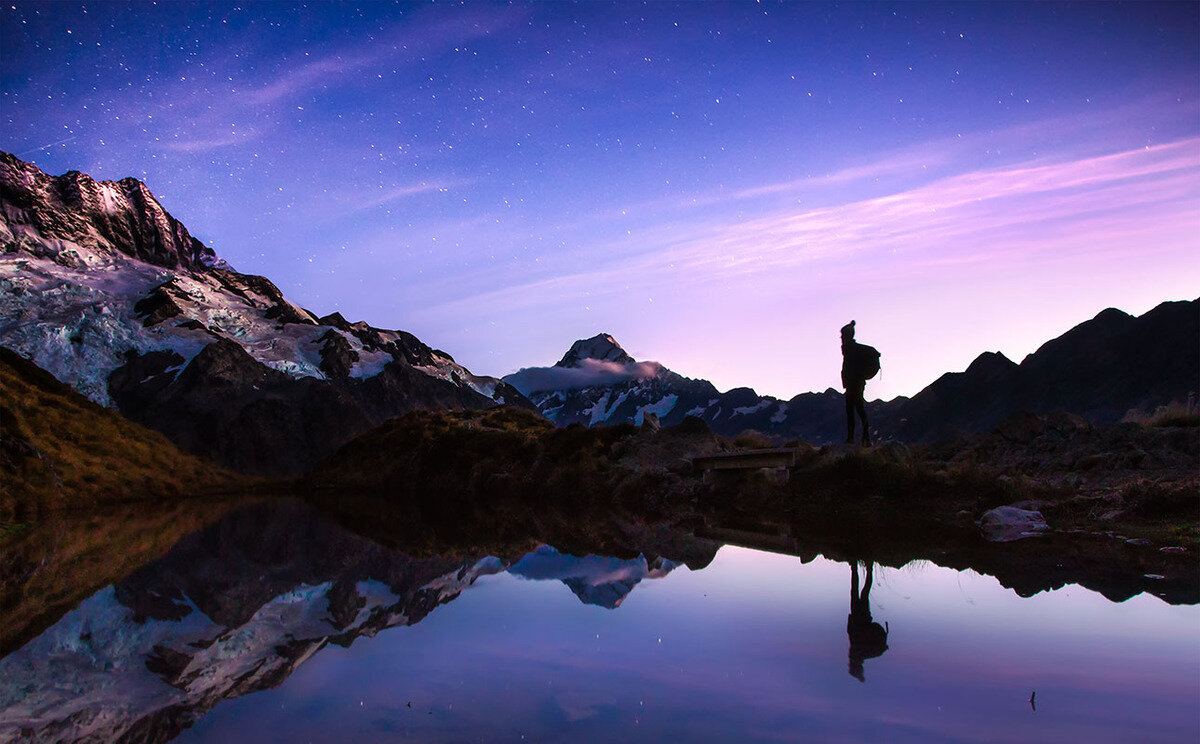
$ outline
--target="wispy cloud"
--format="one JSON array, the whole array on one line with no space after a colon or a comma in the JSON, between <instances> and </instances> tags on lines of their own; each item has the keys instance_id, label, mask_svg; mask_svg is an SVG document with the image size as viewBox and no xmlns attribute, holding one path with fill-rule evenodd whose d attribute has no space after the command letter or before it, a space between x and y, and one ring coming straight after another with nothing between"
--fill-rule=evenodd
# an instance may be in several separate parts
<instances>
[{"instance_id":1,"label":"wispy cloud","mask_svg":"<svg viewBox=\"0 0 1200 744\"><path fill-rule=\"evenodd\" d=\"M199 153L246 143L257 139L258 135L257 131L247 131L247 132L196 138L177 139L168 141L162 144L163 148L169 151L187 153Z\"/></svg>"},{"instance_id":2,"label":"wispy cloud","mask_svg":"<svg viewBox=\"0 0 1200 744\"><path fill-rule=\"evenodd\" d=\"M525 394L546 390L568 390L597 385L609 385L632 379L643 379L653 377L661 371L662 367L658 362L640 362L621 364L592 359L584 359L576 366L567 368L561 367L542 367L522 368L504 379Z\"/></svg>"},{"instance_id":3,"label":"wispy cloud","mask_svg":"<svg viewBox=\"0 0 1200 744\"><path fill-rule=\"evenodd\" d=\"M270 105L289 97L317 87L349 82L351 74L381 63L411 63L431 54L490 35L515 23L524 15L520 11L476 7L450 16L428 15L412 24L396 26L372 41L366 49L345 49L283 69L273 79L250 90L245 96L244 104L253 106Z\"/></svg>"},{"instance_id":4,"label":"wispy cloud","mask_svg":"<svg viewBox=\"0 0 1200 744\"><path fill-rule=\"evenodd\" d=\"M699 226L688 236L638 241L640 251L585 272L548 277L463 299L441 307L522 307L577 296L582 286L594 294L628 291L630 287L790 275L817 266L837 263L868 253L892 268L901 261L913 266L1000 260L1019 263L1035 256L1097 249L1142 251L1148 238L1184 240L1200 222L1200 137L1170 143L1054 163L1031 162L958 174L895 193L823 208L778 210L756 219Z\"/></svg>"},{"instance_id":5,"label":"wispy cloud","mask_svg":"<svg viewBox=\"0 0 1200 744\"><path fill-rule=\"evenodd\" d=\"M446 181L430 182L400 186L384 190L376 195L356 200L351 204L351 211L357 212L378 207L411 197L434 192L444 192L456 188L469 185L472 181L460 180L458 181Z\"/></svg>"},{"instance_id":6,"label":"wispy cloud","mask_svg":"<svg viewBox=\"0 0 1200 744\"><path fill-rule=\"evenodd\" d=\"M316 92L358 87L382 73L421 62L514 26L528 14L524 9L472 6L451 14L435 11L415 14L363 41L296 58L272 60L248 38L229 42L238 53L224 55L225 59L239 59L238 64L210 80L183 75L173 80L154 80L140 95L144 100L131 109L140 112L118 120L125 138L154 140L157 147L170 152L197 154L254 141L269 135L278 125L280 111L294 108ZM215 58L209 66L218 69L224 64ZM163 106L144 105L150 101L164 101ZM241 131L230 133L233 124Z\"/></svg>"}]
</instances>

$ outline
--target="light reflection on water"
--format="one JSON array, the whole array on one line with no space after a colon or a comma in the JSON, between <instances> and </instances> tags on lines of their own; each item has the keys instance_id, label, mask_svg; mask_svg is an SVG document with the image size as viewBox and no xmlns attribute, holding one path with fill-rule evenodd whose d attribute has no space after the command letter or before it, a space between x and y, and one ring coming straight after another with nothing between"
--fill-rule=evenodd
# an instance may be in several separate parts
<instances>
[{"instance_id":1,"label":"light reflection on water","mask_svg":"<svg viewBox=\"0 0 1200 744\"><path fill-rule=\"evenodd\" d=\"M845 741L1064 741L1195 741L1200 734L1200 606L1171 606L1145 594L1117 604L1076 585L1022 599L990 577L923 564L897 569L875 568L869 600L874 621L888 625L887 651L863 663L863 682L850 674L847 631L852 579L849 565L819 558L805 565L797 558L726 546L702 571L675 565L659 578L642 578L615 609L582 602L577 587L505 573L481 576L468 590L415 625L388 629L345 648L328 645L277 687L220 703L178 741L559 741ZM569 578L569 567L561 566L544 578Z\"/></svg>"}]
</instances>

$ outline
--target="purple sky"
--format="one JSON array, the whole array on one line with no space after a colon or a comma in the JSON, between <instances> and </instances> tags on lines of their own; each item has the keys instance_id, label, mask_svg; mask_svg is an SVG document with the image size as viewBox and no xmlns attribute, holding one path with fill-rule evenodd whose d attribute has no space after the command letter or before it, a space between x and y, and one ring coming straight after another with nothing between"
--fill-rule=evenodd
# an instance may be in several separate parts
<instances>
[{"instance_id":1,"label":"purple sky","mask_svg":"<svg viewBox=\"0 0 1200 744\"><path fill-rule=\"evenodd\" d=\"M300 305L411 332L480 373L497 375L556 361L574 339L609 331L638 359L657 359L681 374L785 397L838 384L838 329L853 317L861 340L882 350L884 373L867 388L871 398L914 393L945 371L962 369L980 352L998 349L1015 360L1109 305L1138 314L1166 299L1193 299L1200 283L1200 5L1070 5L562 4L84 4L15 2L0 6L0 146L54 173L78 168L100 178L142 177L173 214L241 271L266 274Z\"/></svg>"}]
</instances>

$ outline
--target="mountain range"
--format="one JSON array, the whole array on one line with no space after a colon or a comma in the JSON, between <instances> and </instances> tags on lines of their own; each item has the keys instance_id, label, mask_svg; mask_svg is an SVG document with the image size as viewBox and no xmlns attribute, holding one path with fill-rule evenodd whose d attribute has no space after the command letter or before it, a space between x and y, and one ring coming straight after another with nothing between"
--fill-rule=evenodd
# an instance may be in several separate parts
<instances>
[{"instance_id":1,"label":"mountain range","mask_svg":"<svg viewBox=\"0 0 1200 744\"><path fill-rule=\"evenodd\" d=\"M694 416L729 437L750 429L781 440L838 441L845 430L843 396L834 388L781 400L743 387L721 392L706 380L685 377L659 363L634 360L609 333L575 342L554 366L525 368L502 379L477 375L409 333L348 321L337 312L320 316L289 301L268 278L237 272L173 218L139 180L97 181L76 170L54 177L8 153L0 153L0 342L96 402L161 433L180 448L241 472L278 476L296 476L365 431L408 411L507 405L535 409L559 426L640 423L651 413L667 426ZM921 442L991 428L1014 413L1068 410L1100 425L1116 422L1131 409L1147 409L1185 398L1200 386L1200 300L1165 303L1137 318L1111 308L1039 348L1018 364L997 353L983 353L963 372L945 374L913 397L867 403L875 437Z\"/></svg>"},{"instance_id":2,"label":"mountain range","mask_svg":"<svg viewBox=\"0 0 1200 744\"><path fill-rule=\"evenodd\" d=\"M1037 349L1018 364L997 352L983 353L963 372L945 374L914 396L867 403L874 435L919 442L990 429L1018 412L1041 414L1064 409L1100 426L1115 423L1131 410L1151 410L1174 401L1184 401L1200 387L1200 300L1163 303L1138 318L1111 307ZM554 367L526 368L503 378L523 393L557 425L641 424L646 414L655 414L663 425L677 424L687 416L699 417L717 432L731 437L747 430L820 444L839 440L845 432L844 397L832 388L820 393L804 393L787 400L759 395L749 388L737 388L721 393L709 381L684 377L655 362L636 362L609 333L575 342Z\"/></svg>"}]
</instances>

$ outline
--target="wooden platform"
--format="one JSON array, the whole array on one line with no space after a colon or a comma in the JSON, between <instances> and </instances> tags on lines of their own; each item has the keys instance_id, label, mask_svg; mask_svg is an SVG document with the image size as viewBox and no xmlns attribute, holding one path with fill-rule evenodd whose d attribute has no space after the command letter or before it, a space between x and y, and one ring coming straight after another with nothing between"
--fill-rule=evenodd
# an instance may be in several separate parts
<instances>
[{"instance_id":1,"label":"wooden platform","mask_svg":"<svg viewBox=\"0 0 1200 744\"><path fill-rule=\"evenodd\" d=\"M723 452L719 455L710 455L692 458L691 465L698 470L756 470L762 468L789 468L796 464L796 451L788 446L769 450L742 450L735 452Z\"/></svg>"},{"instance_id":2,"label":"wooden platform","mask_svg":"<svg viewBox=\"0 0 1200 744\"><path fill-rule=\"evenodd\" d=\"M694 458L692 462L694 468L701 471L720 470L742 470L791 468L796 464L797 450L793 448L776 448L772 449L746 450Z\"/></svg>"}]
</instances>

